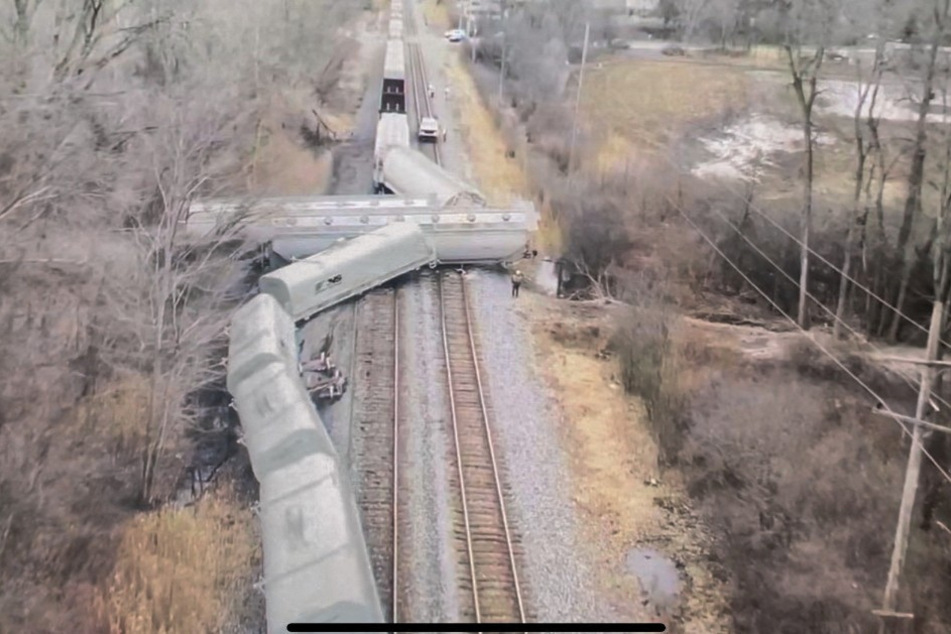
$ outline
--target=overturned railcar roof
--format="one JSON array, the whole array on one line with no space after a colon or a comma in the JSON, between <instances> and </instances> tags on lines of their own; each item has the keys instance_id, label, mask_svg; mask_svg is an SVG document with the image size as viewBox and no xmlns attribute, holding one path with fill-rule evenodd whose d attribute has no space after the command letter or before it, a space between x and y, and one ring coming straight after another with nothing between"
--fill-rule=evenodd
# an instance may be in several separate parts
<instances>
[{"instance_id":1,"label":"overturned railcar roof","mask_svg":"<svg viewBox=\"0 0 951 634\"><path fill-rule=\"evenodd\" d=\"M481 193L472 185L444 169L417 150L407 147L390 147L383 160L383 180L385 185L396 194L404 196L435 196L437 204L442 207L473 206L483 206L487 203Z\"/></svg>"}]
</instances>

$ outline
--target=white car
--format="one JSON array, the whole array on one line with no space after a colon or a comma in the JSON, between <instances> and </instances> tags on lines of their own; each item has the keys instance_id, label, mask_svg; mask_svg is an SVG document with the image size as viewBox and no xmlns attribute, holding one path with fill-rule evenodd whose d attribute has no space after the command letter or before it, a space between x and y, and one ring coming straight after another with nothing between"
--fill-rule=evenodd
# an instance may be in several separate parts
<instances>
[{"instance_id":1,"label":"white car","mask_svg":"<svg viewBox=\"0 0 951 634\"><path fill-rule=\"evenodd\" d=\"M421 141L429 141L433 142L437 141L440 131L440 126L437 120L431 117L423 117L419 125L418 134L418 139Z\"/></svg>"},{"instance_id":2,"label":"white car","mask_svg":"<svg viewBox=\"0 0 951 634\"><path fill-rule=\"evenodd\" d=\"M466 38L466 34L464 30L458 29L454 29L445 33L445 37L451 42L460 42Z\"/></svg>"}]
</instances>

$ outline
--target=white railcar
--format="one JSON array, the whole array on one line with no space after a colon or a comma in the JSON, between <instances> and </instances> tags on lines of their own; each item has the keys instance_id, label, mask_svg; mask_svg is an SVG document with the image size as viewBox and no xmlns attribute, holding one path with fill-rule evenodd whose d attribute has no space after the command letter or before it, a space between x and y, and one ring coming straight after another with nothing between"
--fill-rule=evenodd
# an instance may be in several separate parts
<instances>
[{"instance_id":1,"label":"white railcar","mask_svg":"<svg viewBox=\"0 0 951 634\"><path fill-rule=\"evenodd\" d=\"M436 204L435 197L365 196L360 197L293 197L260 199L255 201L227 200L210 200L194 202L185 228L190 234L201 236L213 232L217 222L228 222L234 213L248 213L249 219L240 232L248 239L262 243L271 242L274 253L286 260L310 257L342 239L353 238L392 223L406 222L417 225L431 238L441 263L492 263L519 257L538 226L538 213L530 201L515 201L504 207L461 206L448 209Z\"/></svg>"},{"instance_id":2,"label":"white railcar","mask_svg":"<svg viewBox=\"0 0 951 634\"><path fill-rule=\"evenodd\" d=\"M406 273L437 262L436 252L431 242L417 225L403 222L391 224L347 241L341 241L315 255L288 265L261 277L259 283L261 291L272 295L296 322L308 319L319 312L374 288Z\"/></svg>"},{"instance_id":3,"label":"white railcar","mask_svg":"<svg viewBox=\"0 0 951 634\"><path fill-rule=\"evenodd\" d=\"M341 467L331 440L295 369L273 364L241 381L232 392L255 476L259 483L259 515L262 526L267 633L286 632L290 623L324 623L335 622L382 623L382 611L356 503L345 471Z\"/></svg>"},{"instance_id":4,"label":"white railcar","mask_svg":"<svg viewBox=\"0 0 951 634\"><path fill-rule=\"evenodd\" d=\"M233 317L229 331L229 346L227 384L229 391L233 392L241 382L271 365L293 368L297 368L298 358L296 335L293 321L274 298L260 293L240 308Z\"/></svg>"},{"instance_id":5,"label":"white railcar","mask_svg":"<svg viewBox=\"0 0 951 634\"><path fill-rule=\"evenodd\" d=\"M400 40L403 36L403 20L394 13L389 22L389 31L388 35L391 40Z\"/></svg>"},{"instance_id":6,"label":"white railcar","mask_svg":"<svg viewBox=\"0 0 951 634\"><path fill-rule=\"evenodd\" d=\"M387 151L393 147L410 147L410 133L408 117L405 113L382 113L377 126L374 154L374 183L381 183L382 177L383 159Z\"/></svg>"},{"instance_id":7,"label":"white railcar","mask_svg":"<svg viewBox=\"0 0 951 634\"><path fill-rule=\"evenodd\" d=\"M383 185L393 193L405 196L435 196L437 204L442 207L471 206L485 206L485 200L481 193L472 185L459 178L431 160L419 151L409 147L394 147L387 152L383 160L382 177Z\"/></svg>"}]
</instances>

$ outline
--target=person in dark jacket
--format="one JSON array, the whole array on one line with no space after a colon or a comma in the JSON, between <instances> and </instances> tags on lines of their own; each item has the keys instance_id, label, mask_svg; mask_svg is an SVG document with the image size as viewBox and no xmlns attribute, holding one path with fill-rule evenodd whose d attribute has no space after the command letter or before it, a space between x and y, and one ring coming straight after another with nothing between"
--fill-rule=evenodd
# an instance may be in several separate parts
<instances>
[{"instance_id":1,"label":"person in dark jacket","mask_svg":"<svg viewBox=\"0 0 951 634\"><path fill-rule=\"evenodd\" d=\"M519 291L523 278L521 271L516 269L512 275L512 297L518 298Z\"/></svg>"}]
</instances>

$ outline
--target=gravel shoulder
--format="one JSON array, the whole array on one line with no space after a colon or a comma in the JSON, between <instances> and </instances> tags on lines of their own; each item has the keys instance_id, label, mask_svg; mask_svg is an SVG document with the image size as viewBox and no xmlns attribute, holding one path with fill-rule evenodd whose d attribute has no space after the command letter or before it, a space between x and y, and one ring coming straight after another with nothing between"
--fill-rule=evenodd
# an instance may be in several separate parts
<instances>
[{"instance_id":1,"label":"gravel shoulder","mask_svg":"<svg viewBox=\"0 0 951 634\"><path fill-rule=\"evenodd\" d=\"M560 414L546 387L533 370L534 355L529 315L510 298L510 287L506 277L493 271L475 270L469 273L470 302L477 328L481 360L492 414L492 428L501 457L508 487L507 512L521 543L521 577L530 619L537 621L619 621L624 617L604 600L595 578L591 559L581 556L585 535L579 521L570 474L569 455L563 451L558 431Z\"/></svg>"}]
</instances>

